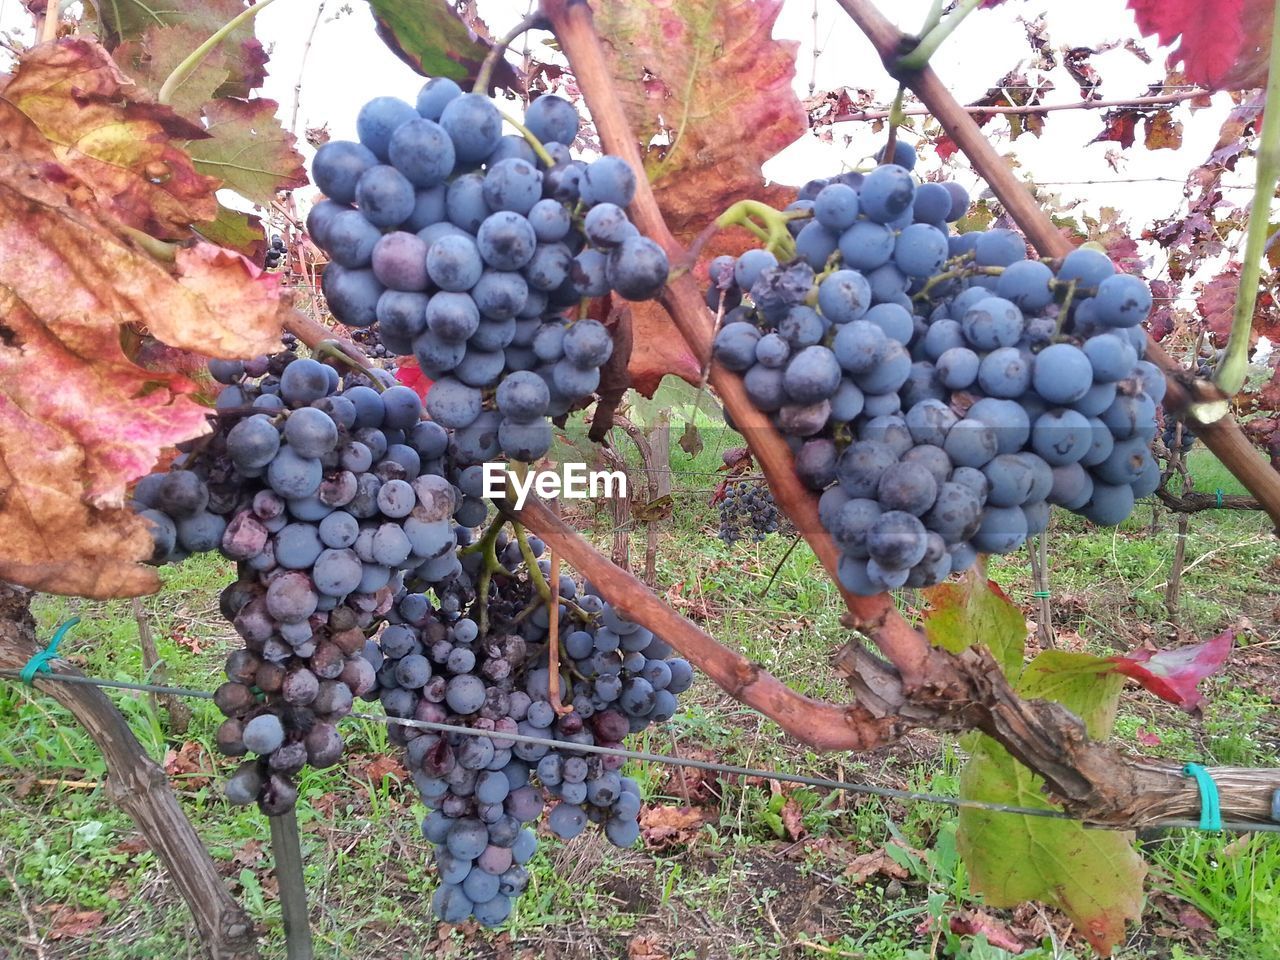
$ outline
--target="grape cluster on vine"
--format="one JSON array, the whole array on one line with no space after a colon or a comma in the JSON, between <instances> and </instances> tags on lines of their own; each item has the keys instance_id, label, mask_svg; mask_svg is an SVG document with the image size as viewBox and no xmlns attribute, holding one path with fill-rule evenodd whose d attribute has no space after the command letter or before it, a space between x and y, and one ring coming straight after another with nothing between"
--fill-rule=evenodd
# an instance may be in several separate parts
<instances>
[{"instance_id":1,"label":"grape cluster on vine","mask_svg":"<svg viewBox=\"0 0 1280 960\"><path fill-rule=\"evenodd\" d=\"M972 565L978 553L1008 553L1047 528L1051 504L1062 506L1100 524L1117 525L1131 513L1136 498L1152 494L1161 476L1150 449L1166 381L1158 368L1143 359L1147 340L1141 325L1153 301L1142 278L1117 272L1106 254L1085 246L1058 261L1029 260L1023 238L1007 228L954 234L950 227L968 208L968 194L955 183L917 183L910 171L915 152L900 142L895 162L808 183L785 212L795 254L781 261L766 248L712 261L707 303L726 312L714 343L714 358L740 375L752 404L770 416L795 451L797 473L820 496L820 518L842 551L840 579L849 590L869 595L900 587L931 585Z\"/></svg>"},{"instance_id":2,"label":"grape cluster on vine","mask_svg":"<svg viewBox=\"0 0 1280 960\"><path fill-rule=\"evenodd\" d=\"M725 485L719 504L720 527L718 536L727 546L743 540L762 542L768 535L779 531L782 518L768 486L763 482L737 481Z\"/></svg>"},{"instance_id":3,"label":"grape cluster on vine","mask_svg":"<svg viewBox=\"0 0 1280 960\"><path fill-rule=\"evenodd\" d=\"M283 240L281 236L277 234L272 236L270 243L264 256L264 268L269 271L274 271L279 267L286 252L286 248Z\"/></svg>"},{"instance_id":4,"label":"grape cluster on vine","mask_svg":"<svg viewBox=\"0 0 1280 960\"><path fill-rule=\"evenodd\" d=\"M579 132L579 115L571 103L553 95L540 96L523 117L528 136L503 135L501 112L481 93L464 93L453 81L436 77L423 87L414 106L392 97L378 97L362 107L357 120L359 142L331 141L320 148L313 164L313 178L327 198L311 209L307 231L332 260L323 273L323 290L333 315L352 328L375 326L384 347L394 355L413 355L432 383L426 403L432 419L451 430L492 421L504 454L527 463L545 455L552 441L550 421L591 398L614 346L606 326L581 314L584 301L613 293L629 301L654 298L666 282L669 261L660 246L639 233L624 212L636 189L635 174L622 158L606 155L588 163L573 158L569 148Z\"/></svg>"}]
</instances>

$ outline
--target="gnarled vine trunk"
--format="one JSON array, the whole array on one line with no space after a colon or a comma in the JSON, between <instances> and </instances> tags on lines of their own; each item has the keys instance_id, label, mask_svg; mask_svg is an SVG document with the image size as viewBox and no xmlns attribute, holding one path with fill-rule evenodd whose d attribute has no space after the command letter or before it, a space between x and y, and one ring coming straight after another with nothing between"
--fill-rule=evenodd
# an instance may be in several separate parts
<instances>
[{"instance_id":1,"label":"gnarled vine trunk","mask_svg":"<svg viewBox=\"0 0 1280 960\"><path fill-rule=\"evenodd\" d=\"M107 761L107 795L129 815L146 841L164 863L167 874L189 906L209 960L255 960L259 956L256 933L247 912L230 896L209 854L171 791L165 771L148 756L114 703L98 687L37 679L34 686L72 712ZM0 668L21 669L37 651L34 620L30 611L30 592L0 580ZM80 672L59 660L50 664L55 673L80 676Z\"/></svg>"}]
</instances>

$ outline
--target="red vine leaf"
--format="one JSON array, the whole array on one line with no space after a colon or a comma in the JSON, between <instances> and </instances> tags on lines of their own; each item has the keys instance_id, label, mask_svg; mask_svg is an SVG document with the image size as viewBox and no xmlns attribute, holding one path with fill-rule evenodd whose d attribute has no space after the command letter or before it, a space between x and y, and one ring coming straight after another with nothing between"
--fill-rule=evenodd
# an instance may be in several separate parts
<instances>
[{"instance_id":1,"label":"red vine leaf","mask_svg":"<svg viewBox=\"0 0 1280 960\"><path fill-rule=\"evenodd\" d=\"M1271 19L1274 6L1267 0L1128 0L1128 6L1134 13L1139 30L1145 35L1154 35L1162 45L1169 46L1180 37L1182 42L1168 55L1170 66L1182 62L1187 80L1215 89L1243 89L1263 86L1266 79Z\"/></svg>"},{"instance_id":2,"label":"red vine leaf","mask_svg":"<svg viewBox=\"0 0 1280 960\"><path fill-rule=\"evenodd\" d=\"M471 87L492 44L461 19L453 4L442 0L369 0L379 37L402 60L421 75L431 77L450 77L465 88ZM516 88L519 84L515 71L504 59L500 59L493 74L492 85L497 88Z\"/></svg>"},{"instance_id":3,"label":"red vine leaf","mask_svg":"<svg viewBox=\"0 0 1280 960\"><path fill-rule=\"evenodd\" d=\"M122 223L161 238L183 238L192 222L216 218L215 180L197 172L190 157L170 141L203 139L207 135L201 126L182 119L169 108L131 98L136 90L101 46L88 40L70 39L40 45L26 51L0 97L32 122L51 144L54 158L93 190L98 202Z\"/></svg>"},{"instance_id":4,"label":"red vine leaf","mask_svg":"<svg viewBox=\"0 0 1280 960\"><path fill-rule=\"evenodd\" d=\"M1230 629L1205 642L1169 650L1138 649L1127 655L1109 658L1119 672L1135 680L1152 693L1192 714L1199 714L1207 701L1197 688L1199 681L1217 672L1223 665L1233 646L1235 633Z\"/></svg>"},{"instance_id":5,"label":"red vine leaf","mask_svg":"<svg viewBox=\"0 0 1280 960\"><path fill-rule=\"evenodd\" d=\"M399 359L395 375L398 382L415 390L424 402L433 382L421 369L416 360L410 356Z\"/></svg>"},{"instance_id":6,"label":"red vine leaf","mask_svg":"<svg viewBox=\"0 0 1280 960\"><path fill-rule=\"evenodd\" d=\"M935 151L940 160L945 162L951 158L959 149L957 144L947 134L940 134L934 142Z\"/></svg>"},{"instance_id":7,"label":"red vine leaf","mask_svg":"<svg viewBox=\"0 0 1280 960\"><path fill-rule=\"evenodd\" d=\"M667 221L674 234L686 242L732 203L755 194L762 187L762 164L806 132L805 111L792 89L797 43L772 40L773 25L781 8L781 0L640 0L628 3L597 2L592 4L619 95L641 145L648 145L645 155L646 168Z\"/></svg>"},{"instance_id":8,"label":"red vine leaf","mask_svg":"<svg viewBox=\"0 0 1280 960\"><path fill-rule=\"evenodd\" d=\"M1104 129L1090 143L1113 141L1118 143L1124 148L1130 148L1134 144L1136 133L1136 125L1142 114L1135 110L1129 109L1109 110L1103 115Z\"/></svg>"},{"instance_id":9,"label":"red vine leaf","mask_svg":"<svg viewBox=\"0 0 1280 960\"><path fill-rule=\"evenodd\" d=\"M1197 309L1207 329L1211 333L1218 344L1225 345L1229 337L1234 318L1234 312L1237 299L1240 277L1239 267L1235 264L1228 264L1220 274L1205 283L1197 296L1196 303Z\"/></svg>"},{"instance_id":10,"label":"red vine leaf","mask_svg":"<svg viewBox=\"0 0 1280 960\"><path fill-rule=\"evenodd\" d=\"M220 99L206 103L204 110L209 138L187 144L197 170L221 180L224 187L235 191L251 202L265 206L273 201L277 193L305 185L308 181L293 135L284 130L276 115L278 104L271 99L260 98L252 100Z\"/></svg>"}]
</instances>

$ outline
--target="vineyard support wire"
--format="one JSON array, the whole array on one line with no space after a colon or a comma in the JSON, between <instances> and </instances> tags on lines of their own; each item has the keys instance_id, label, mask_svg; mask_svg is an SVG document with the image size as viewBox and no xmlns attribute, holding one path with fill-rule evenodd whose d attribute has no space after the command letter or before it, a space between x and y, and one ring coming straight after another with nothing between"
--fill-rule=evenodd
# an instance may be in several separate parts
<instances>
[{"instance_id":1,"label":"vineyard support wire","mask_svg":"<svg viewBox=\"0 0 1280 960\"><path fill-rule=\"evenodd\" d=\"M1058 810L987 802L778 771L752 768L615 747L581 744L568 744L564 741L515 733L500 733L447 724L352 711L348 716L355 719L390 725L397 725L435 732L487 737L575 751L680 767L687 767L725 775L759 778L908 802L929 803L961 809L976 809L990 812L1077 822L1088 828L1104 829ZM40 676L37 681L54 681L130 691L212 700L215 695L210 691L54 673ZM1239 821L1219 821L1222 831L1280 833L1280 825ZM1162 820L1151 823L1150 827L1203 829L1199 820ZM0 669L0 679L21 680L20 671Z\"/></svg>"}]
</instances>

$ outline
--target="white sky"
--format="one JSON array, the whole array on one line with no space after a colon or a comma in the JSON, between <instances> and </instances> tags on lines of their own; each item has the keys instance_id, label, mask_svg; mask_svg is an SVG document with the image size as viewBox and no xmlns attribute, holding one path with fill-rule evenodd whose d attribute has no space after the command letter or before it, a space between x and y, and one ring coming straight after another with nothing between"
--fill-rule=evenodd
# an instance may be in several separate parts
<instances>
[{"instance_id":1,"label":"white sky","mask_svg":"<svg viewBox=\"0 0 1280 960\"><path fill-rule=\"evenodd\" d=\"M279 0L258 17L258 35L270 49L269 75L262 94L281 102L280 117L287 126L301 69L302 97L297 131L304 154L312 153L300 136L306 127L327 123L334 138L354 138L354 119L361 103L376 95L396 95L412 102L423 81L378 40L367 5L328 0L304 67L303 52L315 15L315 0ZM1185 175L1208 156L1228 106L1227 96L1219 94L1211 108L1191 114L1184 106L1174 112L1185 124L1181 150L1148 151L1139 144L1124 153L1118 173L1109 167L1104 156L1115 144L1088 144L1101 129L1101 111L1062 111L1048 115L1043 139L1025 135L1012 144L998 139L998 148L1015 152L1023 174L1040 183L1071 182L1051 189L1093 211L1104 205L1116 206L1133 221L1135 234L1153 219L1178 210ZM1006 73L1033 57L1017 17L1048 16L1048 35L1055 50L1137 37L1132 17L1120 0L1074 0L1070 3L1014 0L992 11L976 11L934 55L933 66L963 103L977 98ZM887 104L896 90L869 44L833 0L816 0L819 55L815 71L818 91L845 85L872 89ZM884 133L873 133L870 124L844 124L831 144L807 135L765 166L771 178L794 184L856 164L882 144ZM1149 66L1121 48L1096 56L1093 62L1105 80L1101 93L1107 100L1142 95L1150 84L1164 80L1163 55L1152 43L1143 43L1154 58ZM806 97L813 65L814 0L786 0L774 36L799 41L795 90ZM479 11L495 34L502 34L526 13L529 0L479 0ZM894 19L907 30L922 22L929 0L897 0ZM1048 102L1078 101L1078 88L1060 65L1051 75L1056 85ZM0 0L0 28L14 29L24 18L18 0ZM977 183L958 155L952 175L968 187ZM1226 182L1248 185L1254 172L1247 161ZM924 171L940 164L930 148L924 149L920 166ZM1247 205L1249 190L1230 190L1227 199ZM985 128L1002 136L1006 125L999 118ZM1164 266L1158 251L1150 247L1157 271ZM535 50L549 35L533 34ZM1164 176L1172 182L1148 182Z\"/></svg>"}]
</instances>

